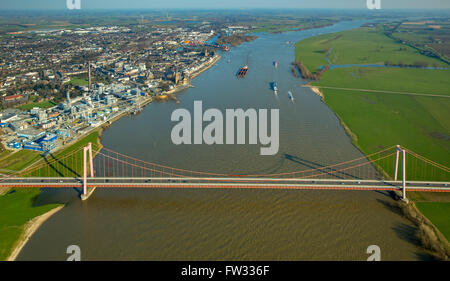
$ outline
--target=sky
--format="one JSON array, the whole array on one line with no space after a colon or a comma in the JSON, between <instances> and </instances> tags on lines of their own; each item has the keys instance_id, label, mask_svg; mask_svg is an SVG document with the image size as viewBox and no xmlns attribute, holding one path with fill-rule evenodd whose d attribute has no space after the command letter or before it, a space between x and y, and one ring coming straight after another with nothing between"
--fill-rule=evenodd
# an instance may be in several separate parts
<instances>
[{"instance_id":1,"label":"sky","mask_svg":"<svg viewBox=\"0 0 450 281\"><path fill-rule=\"evenodd\" d=\"M362 9L366 8L366 0L80 0L82 9L172 9L176 8L183 9L225 9L248 8L297 8L354 9ZM66 9L66 0L0 0L0 10L45 10ZM376 0L381 2L382 9L450 9L450 0Z\"/></svg>"}]
</instances>

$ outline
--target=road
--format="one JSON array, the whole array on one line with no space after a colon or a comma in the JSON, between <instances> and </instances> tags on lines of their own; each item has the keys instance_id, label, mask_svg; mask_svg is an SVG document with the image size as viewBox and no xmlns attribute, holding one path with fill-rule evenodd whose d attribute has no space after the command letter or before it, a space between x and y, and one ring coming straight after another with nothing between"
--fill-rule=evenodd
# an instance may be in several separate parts
<instances>
[{"instance_id":1,"label":"road","mask_svg":"<svg viewBox=\"0 0 450 281\"><path fill-rule=\"evenodd\" d=\"M439 95L435 94L417 93L401 92L382 90L374 90L366 89L346 88L335 87L323 86L312 86L322 89L333 89L337 90L354 91L364 92L375 93L383 93L396 94L403 95L422 96L433 97L450 98L450 95ZM308 85L302 85L302 87L311 87Z\"/></svg>"},{"instance_id":2,"label":"road","mask_svg":"<svg viewBox=\"0 0 450 281\"><path fill-rule=\"evenodd\" d=\"M229 177L227 178L194 178L190 177L180 178L89 178L87 182L89 187L108 188L212 188L244 188L267 189L300 189L323 190L401 190L402 186L402 181L364 180L315 179L261 178ZM0 187L25 187L46 188L83 187L82 179L78 178L8 178L0 180ZM406 188L411 191L450 192L450 182L430 182L408 181L406 184Z\"/></svg>"}]
</instances>

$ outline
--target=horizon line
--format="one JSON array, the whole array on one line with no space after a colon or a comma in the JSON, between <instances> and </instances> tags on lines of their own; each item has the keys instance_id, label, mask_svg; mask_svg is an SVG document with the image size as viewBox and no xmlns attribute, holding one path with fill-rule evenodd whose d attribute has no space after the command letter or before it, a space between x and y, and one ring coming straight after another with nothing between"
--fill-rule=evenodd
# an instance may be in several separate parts
<instances>
[{"instance_id":1,"label":"horizon line","mask_svg":"<svg viewBox=\"0 0 450 281\"><path fill-rule=\"evenodd\" d=\"M357 8L335 8L313 7L304 7L306 8L298 7L260 7L262 8L254 7L245 7L227 8L223 7L209 8L196 7L192 8L169 7L165 8L89 8L73 9L73 10L66 8L45 8L47 9L36 8L4 9L0 12L5 11L76 11L91 10L89 11L98 10L104 11L113 10L122 10L126 11L135 10L359 10L377 12L389 10L450 10L450 7L448 8L428 7L430 8L416 8L412 7L408 8L385 8L379 9Z\"/></svg>"}]
</instances>

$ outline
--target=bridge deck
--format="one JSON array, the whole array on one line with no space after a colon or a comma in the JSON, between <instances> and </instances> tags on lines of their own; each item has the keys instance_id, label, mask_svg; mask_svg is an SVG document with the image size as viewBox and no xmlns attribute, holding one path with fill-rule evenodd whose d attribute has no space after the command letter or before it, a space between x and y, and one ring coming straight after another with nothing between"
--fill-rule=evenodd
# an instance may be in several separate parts
<instances>
[{"instance_id":1,"label":"bridge deck","mask_svg":"<svg viewBox=\"0 0 450 281\"><path fill-rule=\"evenodd\" d=\"M89 187L106 188L212 188L279 189L299 189L322 190L401 190L402 186L402 181L365 180L315 179L275 178L248 178L244 177L216 178L194 178L190 177L180 178L161 177L157 178L109 178L97 177L99 178L88 178L87 183ZM73 187L83 187L82 179L78 178L54 178L8 178L0 181L0 187L56 188ZM406 181L406 188L411 191L450 192L450 182L432 182Z\"/></svg>"}]
</instances>

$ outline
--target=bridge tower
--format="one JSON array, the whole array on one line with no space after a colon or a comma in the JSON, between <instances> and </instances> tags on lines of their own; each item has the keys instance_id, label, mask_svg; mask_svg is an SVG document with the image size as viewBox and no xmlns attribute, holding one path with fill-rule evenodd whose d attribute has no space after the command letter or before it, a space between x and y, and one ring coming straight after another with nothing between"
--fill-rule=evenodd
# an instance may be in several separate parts
<instances>
[{"instance_id":1,"label":"bridge tower","mask_svg":"<svg viewBox=\"0 0 450 281\"><path fill-rule=\"evenodd\" d=\"M405 149L401 148L401 146L399 145L397 145L396 150L396 155L395 170L394 181L397 181L398 177L398 166L399 162L400 152L402 152L402 200L406 202L408 202L408 200L406 196L406 153Z\"/></svg>"},{"instance_id":2,"label":"bridge tower","mask_svg":"<svg viewBox=\"0 0 450 281\"><path fill-rule=\"evenodd\" d=\"M81 199L84 200L88 199L94 190L93 189L89 192L88 193L87 174L88 165L89 163L90 177L93 178L94 176L94 171L92 153L92 144L88 142L88 145L84 147L83 152L83 194L81 195ZM89 156L89 160L88 161L87 156Z\"/></svg>"}]
</instances>

